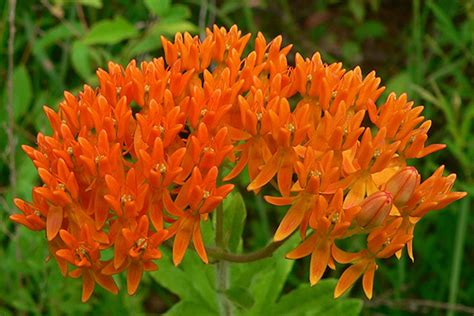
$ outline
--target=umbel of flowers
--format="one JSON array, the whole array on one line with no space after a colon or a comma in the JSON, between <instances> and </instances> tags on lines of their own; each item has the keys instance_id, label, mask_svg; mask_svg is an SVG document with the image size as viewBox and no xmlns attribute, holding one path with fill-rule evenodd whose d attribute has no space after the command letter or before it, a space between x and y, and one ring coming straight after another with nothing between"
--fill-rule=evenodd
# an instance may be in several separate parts
<instances>
[{"instance_id":1,"label":"umbel of flowers","mask_svg":"<svg viewBox=\"0 0 474 316\"><path fill-rule=\"evenodd\" d=\"M294 259L310 256L310 281L313 286L320 280L327 268L335 269L335 263L348 264L335 289L335 297L341 296L361 275L364 292L370 299L378 259L401 255L405 246L411 259L414 226L425 215L463 197L465 193L451 191L456 175L443 176L443 165L423 182L416 168L408 165L408 160L421 158L445 147L440 144L426 145L431 122L420 115L424 107L416 106L403 95L390 94L386 100L375 103L384 90L373 71L364 77L359 67L347 72L340 63L324 64L318 52L308 59L296 53L294 65L287 64L291 45L283 47L281 35L268 43L259 32L253 44L254 50L244 55L251 34L242 35L235 25L229 31L214 26L203 40L185 33L176 35L174 42L162 38L165 56L138 65L133 60L125 67L109 62L108 70L98 69L99 88L86 87L77 97L66 91L57 111L44 107L52 129L52 135L37 134L37 147L22 146L37 170L43 184L32 189L32 203L16 198L15 203L22 213L10 216L12 220L36 231L45 231L50 253L56 260L64 276L83 277L83 302L89 299L96 283L114 293L118 291L112 275L126 272L129 295L135 293L144 272L157 269L161 255L160 248L167 239L171 245L174 264L179 265L191 243L204 264L209 261L199 227L234 188L232 180L242 172L247 172L250 179L247 189L258 194L265 186L273 186L277 196L264 196L269 204L289 206L274 236L274 241L282 241L298 230L301 237L301 245L287 254L287 258ZM360 234L366 238L366 248L356 253L346 252L338 246L338 241ZM113 259L104 260L104 251L113 249Z\"/></svg>"}]
</instances>

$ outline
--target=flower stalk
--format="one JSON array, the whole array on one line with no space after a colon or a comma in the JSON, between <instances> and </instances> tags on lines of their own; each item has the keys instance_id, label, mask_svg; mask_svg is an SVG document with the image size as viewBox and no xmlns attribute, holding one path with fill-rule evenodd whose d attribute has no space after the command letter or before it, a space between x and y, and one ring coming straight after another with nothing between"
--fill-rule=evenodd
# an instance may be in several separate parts
<instances>
[{"instance_id":1,"label":"flower stalk","mask_svg":"<svg viewBox=\"0 0 474 316\"><path fill-rule=\"evenodd\" d=\"M272 256L274 252L280 248L284 243L287 239L279 241L270 243L265 247L260 249L253 252L242 254L238 254L230 253L225 251L220 248L215 247L211 247L205 248L210 256L218 260L223 260L228 262L237 263L246 263L258 261Z\"/></svg>"},{"instance_id":2,"label":"flower stalk","mask_svg":"<svg viewBox=\"0 0 474 316\"><path fill-rule=\"evenodd\" d=\"M217 297L221 315L229 316L233 315L232 305L226 296L226 291L228 290L229 276L229 270L228 261L223 258L215 258L219 260L216 265L216 279ZM216 228L215 232L216 244L218 251L222 252L226 252L226 247L224 239L224 212L223 205L221 204L217 207L216 214Z\"/></svg>"}]
</instances>

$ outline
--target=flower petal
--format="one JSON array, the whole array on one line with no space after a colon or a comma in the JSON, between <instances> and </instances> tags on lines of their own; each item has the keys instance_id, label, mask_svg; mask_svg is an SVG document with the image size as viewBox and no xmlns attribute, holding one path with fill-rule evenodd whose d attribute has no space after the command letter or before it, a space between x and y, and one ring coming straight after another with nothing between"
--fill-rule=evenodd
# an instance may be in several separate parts
<instances>
[{"instance_id":1,"label":"flower petal","mask_svg":"<svg viewBox=\"0 0 474 316\"><path fill-rule=\"evenodd\" d=\"M203 262L207 264L208 263L208 259L204 245L202 238L199 222L194 225L193 238L194 248L195 246L196 251Z\"/></svg>"},{"instance_id":2,"label":"flower petal","mask_svg":"<svg viewBox=\"0 0 474 316\"><path fill-rule=\"evenodd\" d=\"M363 288L366 295L369 300L372 299L373 291L373 286L374 274L377 267L377 266L374 262L369 265L369 266L363 276L362 283L363 281Z\"/></svg>"},{"instance_id":3,"label":"flower petal","mask_svg":"<svg viewBox=\"0 0 474 316\"><path fill-rule=\"evenodd\" d=\"M47 239L50 241L55 238L61 228L63 220L63 208L58 206L52 205L51 205L48 212L46 221L46 225Z\"/></svg>"},{"instance_id":4,"label":"flower petal","mask_svg":"<svg viewBox=\"0 0 474 316\"><path fill-rule=\"evenodd\" d=\"M90 271L86 269L84 269L82 275L83 282L82 293L82 302L84 302L88 301L94 290L95 284L93 276L92 276Z\"/></svg>"},{"instance_id":5,"label":"flower petal","mask_svg":"<svg viewBox=\"0 0 474 316\"><path fill-rule=\"evenodd\" d=\"M138 287L140 281L142 277L143 271L143 265L142 263L137 261L133 261L128 268L127 277L127 287L128 293L129 295L133 295L136 291Z\"/></svg>"},{"instance_id":6,"label":"flower petal","mask_svg":"<svg viewBox=\"0 0 474 316\"><path fill-rule=\"evenodd\" d=\"M176 266L180 264L182 260L190 242L193 232L194 220L191 216L187 216L181 220L182 222L178 229L173 245L173 262Z\"/></svg>"},{"instance_id":7,"label":"flower petal","mask_svg":"<svg viewBox=\"0 0 474 316\"><path fill-rule=\"evenodd\" d=\"M310 266L310 282L313 287L316 283L320 280L324 273L328 264L330 256L330 245L328 241L322 240L317 246L313 252L311 257Z\"/></svg>"},{"instance_id":8,"label":"flower petal","mask_svg":"<svg viewBox=\"0 0 474 316\"><path fill-rule=\"evenodd\" d=\"M337 298L344 294L355 282L362 274L366 268L367 264L363 261L362 261L348 267L341 276L336 286L334 293L334 297Z\"/></svg>"}]
</instances>

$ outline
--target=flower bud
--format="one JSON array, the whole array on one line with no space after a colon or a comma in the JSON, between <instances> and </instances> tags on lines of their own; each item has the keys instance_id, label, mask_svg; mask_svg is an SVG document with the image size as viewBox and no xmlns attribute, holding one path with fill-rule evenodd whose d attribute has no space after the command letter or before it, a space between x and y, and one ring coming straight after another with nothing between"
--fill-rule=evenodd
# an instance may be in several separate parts
<instances>
[{"instance_id":1,"label":"flower bud","mask_svg":"<svg viewBox=\"0 0 474 316\"><path fill-rule=\"evenodd\" d=\"M420 177L418 171L413 167L406 167L396 174L390 178L386 184L385 190L391 193L393 197L393 203L398 206L406 204L412 195L416 188L420 183Z\"/></svg>"},{"instance_id":2,"label":"flower bud","mask_svg":"<svg viewBox=\"0 0 474 316\"><path fill-rule=\"evenodd\" d=\"M361 204L361 209L359 213L356 218L356 222L362 227L366 228L380 226L384 221L390 212L392 205L392 194L389 192L383 191L379 191L374 193L365 199Z\"/></svg>"}]
</instances>

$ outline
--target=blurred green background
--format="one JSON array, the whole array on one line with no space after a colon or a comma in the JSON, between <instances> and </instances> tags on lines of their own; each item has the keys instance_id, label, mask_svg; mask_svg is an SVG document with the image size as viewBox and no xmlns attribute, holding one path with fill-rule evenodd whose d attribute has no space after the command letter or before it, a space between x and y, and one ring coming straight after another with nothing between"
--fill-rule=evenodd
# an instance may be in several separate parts
<instances>
[{"instance_id":1,"label":"blurred green background","mask_svg":"<svg viewBox=\"0 0 474 316\"><path fill-rule=\"evenodd\" d=\"M474 1L320 0L198 0L179 1L155 0L19 0L14 13L15 35L13 49L14 64L13 75L13 139L7 134L12 122L7 114L7 93L9 18L9 0L0 3L0 315L125 314L155 314L165 312L178 301L186 289L177 289L155 274L145 276L137 295L130 297L123 291L116 297L98 288L92 300L87 304L80 303L81 281L62 278L55 262L46 260L48 253L44 236L13 225L8 219L8 215L16 211L12 205L13 196L30 198L32 186L39 182L32 164L20 149L20 144L34 144L37 131L48 132L42 105L57 107L65 89L77 93L84 83L96 85L95 71L97 67L105 67L109 60L126 65L130 59L147 60L162 55L160 34L171 38L176 31L188 31L197 35L213 23L229 27L235 23L245 32L261 31L269 39L281 33L286 44L294 44L294 49L309 57L317 49L326 62L343 61L346 70L360 64L365 74L375 69L389 91L407 92L410 99L425 105L424 116L433 121L431 143L447 143L447 149L430 156L417 165L424 178L440 164L446 164L448 171L458 173L457 189L467 191L468 197L439 212L430 213L417 225L414 244L415 261L391 259L381 262L375 278L375 298L363 303L362 315L435 315L474 314L474 217L471 213L474 188ZM254 212L248 212L244 238L245 249L252 250L264 246L270 238L281 215L281 210L274 209L249 195L244 195L246 202ZM287 267L282 283L283 294L308 282L307 270L308 261L302 260ZM349 297L364 298L361 286L358 282ZM338 277L339 272L328 271L326 277ZM194 277L183 280L191 287ZM299 304L308 304L309 297Z\"/></svg>"}]
</instances>

